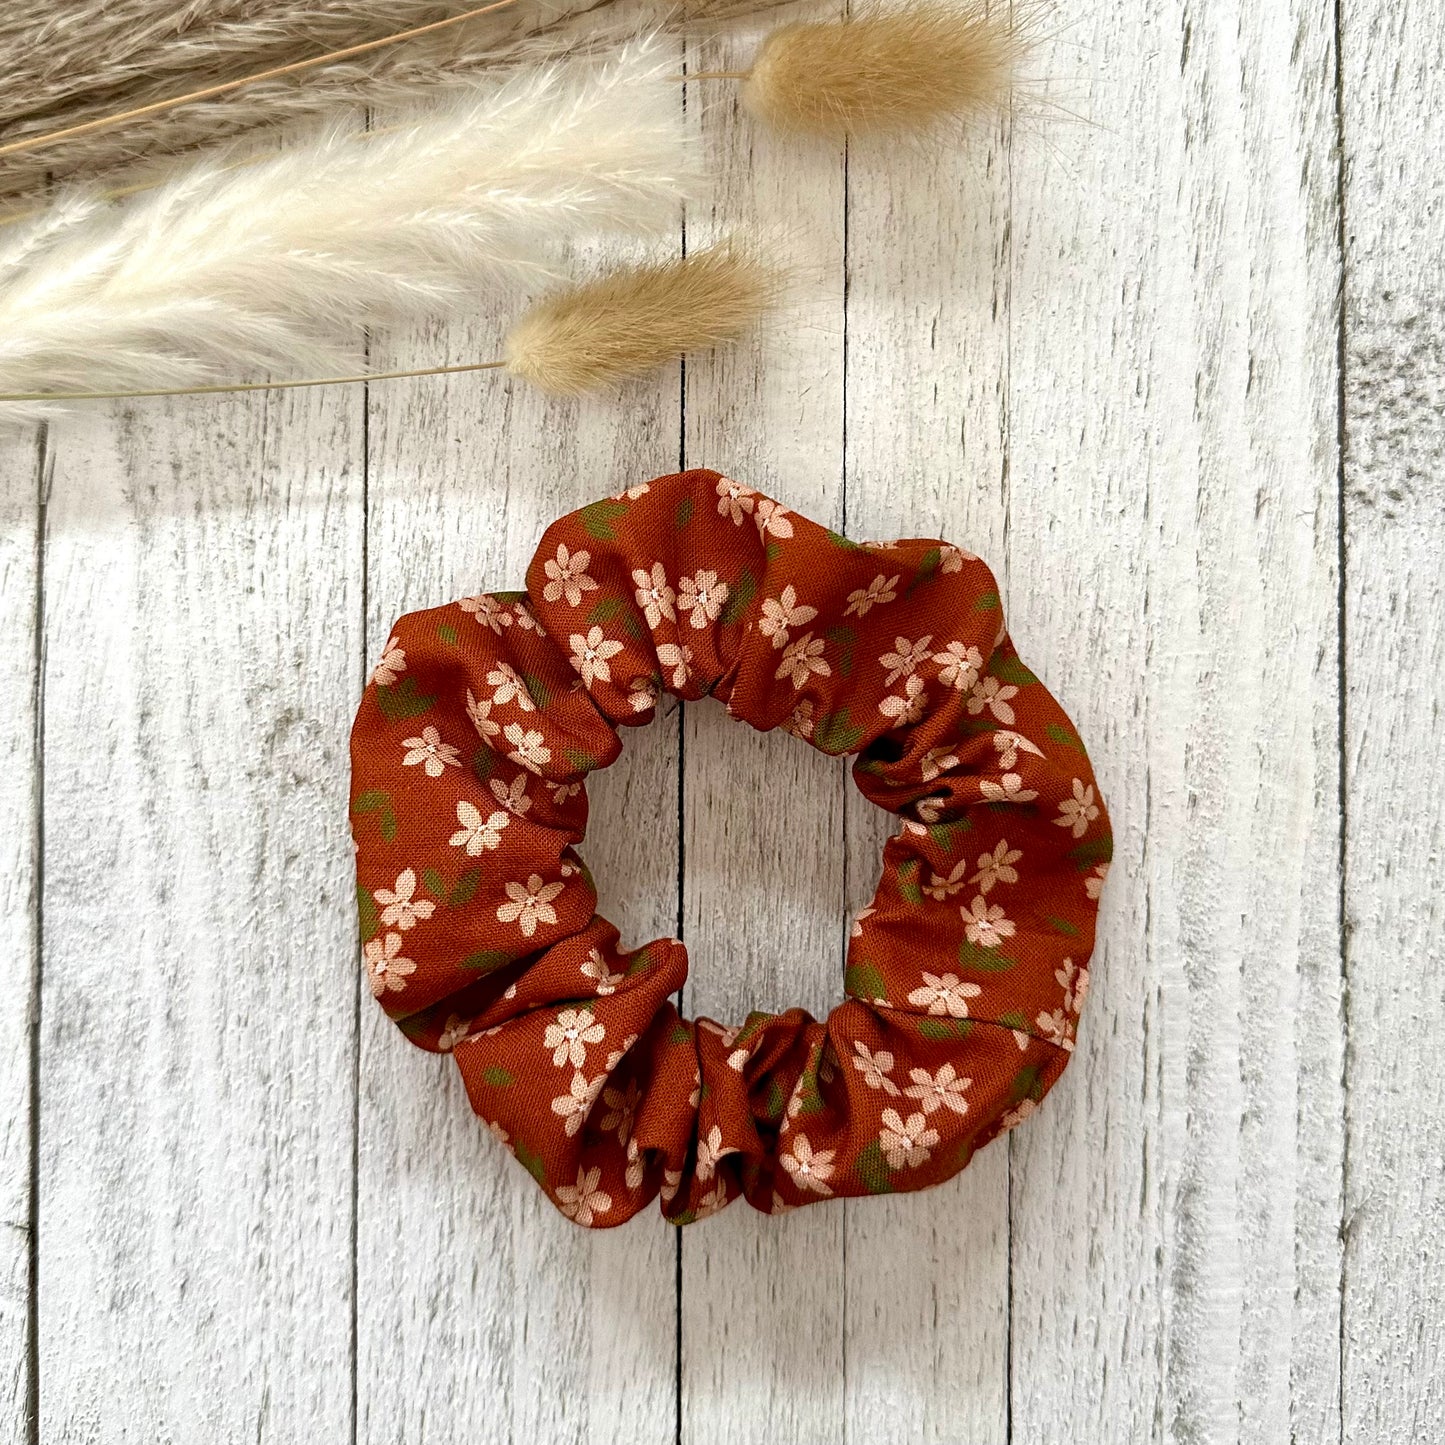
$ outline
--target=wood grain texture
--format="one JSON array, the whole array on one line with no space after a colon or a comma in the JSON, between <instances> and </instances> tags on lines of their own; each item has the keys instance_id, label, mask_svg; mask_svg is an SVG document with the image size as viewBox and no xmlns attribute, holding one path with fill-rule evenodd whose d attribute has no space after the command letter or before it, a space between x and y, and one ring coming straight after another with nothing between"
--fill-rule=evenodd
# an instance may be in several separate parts
<instances>
[{"instance_id":1,"label":"wood grain texture","mask_svg":"<svg viewBox=\"0 0 1445 1445\"><path fill-rule=\"evenodd\" d=\"M0 1019L0 1096L7 1104L0 1122L0 1443L18 1445L27 1438L31 1404L32 1112L36 1102L32 1084L32 1035L38 991L38 852L39 752L36 732L39 682L37 647L42 502L47 456L38 428L0 437L0 628L10 640L11 662L5 707L0 708L0 961L0 983L7 1005Z\"/></svg>"},{"instance_id":2,"label":"wood grain texture","mask_svg":"<svg viewBox=\"0 0 1445 1445\"><path fill-rule=\"evenodd\" d=\"M1073 711L1114 815L1117 861L1105 895L1096 987L1074 1069L1014 1149L1012 1416L1016 1439L1280 1442L1337 1440L1342 1031L1339 994L1335 359L1336 231L1331 29L1320 7L1155 0L1142 8L1069 7L1052 73L1087 75L1086 127L1053 131L1055 146L1014 148L1010 417L1010 626L1023 654Z\"/></svg>"},{"instance_id":3,"label":"wood grain texture","mask_svg":"<svg viewBox=\"0 0 1445 1445\"><path fill-rule=\"evenodd\" d=\"M980 127L946 150L919 147L901 165L894 146L853 142L848 171L847 428L846 490L847 532L858 540L933 535L958 542L991 562L1007 607L1007 530L1008 222L1009 132ZM885 1445L966 1440L981 1445L1008 1439L1008 1142L983 1151L959 1179L933 1192L846 1201L846 1438ZM877 886L883 842L898 824L863 798L849 782L846 803L846 861L849 915L868 905ZM932 198L926 219L904 226L922 194Z\"/></svg>"},{"instance_id":4,"label":"wood grain texture","mask_svg":"<svg viewBox=\"0 0 1445 1445\"><path fill-rule=\"evenodd\" d=\"M1445 762L1440 747L1445 686L1445 590L1439 558L1445 538L1445 313L1439 260L1445 245L1445 183L1437 161L1445 130L1437 99L1445 53L1440 6L1399 7L1353 0L1343 7L1342 40L1346 182L1346 471L1346 887L1349 1123L1345 1226L1344 1426L1349 1440L1445 1438L1445 1244L1445 1088L1438 1059L1445 1031L1445 910L1439 887L1445 853Z\"/></svg>"},{"instance_id":5,"label":"wood grain texture","mask_svg":"<svg viewBox=\"0 0 1445 1445\"><path fill-rule=\"evenodd\" d=\"M841 999L844 917L843 773L839 764L781 734L758 735L706 701L685 708L683 934L691 956L684 1011L738 1026L750 1011L802 1006L820 1018ZM733 92L702 82L687 94L719 183L712 205L689 210L688 240L698 246L729 229L783 233L785 254L801 259L791 313L750 346L688 362L684 442L687 465L713 467L760 489L811 519L839 528L843 520L843 281L844 166L841 147L804 145L770 134L738 115ZM750 1445L756 1441L836 1443L844 1426L844 1214L840 1204L827 1204L775 1220L739 1205L685 1233L682 1242L682 1440L687 1445ZM737 69L753 46L731 39L697 47L689 57L693 69ZM824 3L799 10L800 18L838 14L838 6ZM805 807L808 825L800 832L793 808Z\"/></svg>"},{"instance_id":6,"label":"wood grain texture","mask_svg":"<svg viewBox=\"0 0 1445 1445\"><path fill-rule=\"evenodd\" d=\"M410 1046L367 996L363 1000L358 1228L359 1433L365 1441L518 1440L661 1445L675 1436L675 1244L673 1230L651 1211L624 1230L589 1233L562 1217L473 1115L453 1064ZM518 589L541 532L552 518L676 464L681 380L676 372L639 383L615 400L559 404L495 375L426 379L371 389L367 659L377 657L398 614L486 590ZM647 730L627 732L622 758L588 786L592 810L584 853L598 880L600 910L618 925L628 948L676 930L678 716L674 708ZM376 351L378 366L403 368L496 356L508 309L493 303L486 319L437 332L399 337Z\"/></svg>"},{"instance_id":7,"label":"wood grain texture","mask_svg":"<svg viewBox=\"0 0 1445 1445\"><path fill-rule=\"evenodd\" d=\"M0 720L0 935L8 1008L0 1029L0 1445L28 1440L30 1320L38 1323L39 1442L538 1442L542 1445L1025 1445L1395 1445L1445 1436L1445 1091L1435 1064L1445 1016L1445 769L1438 746L1445 695L1445 432L1441 74L1445 1L1341 0L1338 19L1309 0L1151 0L1115 8L1060 0L1038 63L1046 103L1025 92L1011 123L955 146L804 146L759 132L721 81L679 94L722 179L685 222L689 247L737 227L803 263L790 309L754 343L590 403L554 405L496 375L439 378L287 396L137 403L0 443L0 612L12 649ZM1078 721L1114 816L1117 851L1078 1058L1036 1119L933 1194L824 1205L771 1221L741 1204L679 1235L651 1211L621 1230L587 1234L561 1218L474 1119L451 1065L413 1050L361 990L346 825L346 736L365 674L400 611L513 585L551 517L681 463L722 468L854 537L943 534L994 565L1018 648ZM595 783L587 857L627 945L682 928L692 956L684 1010L736 1024L749 1009L837 1003L848 917L870 899L886 824L831 762L786 736L759 737L709 703L668 708ZM488 305L474 323L378 340L376 366L438 365L494 356L511 310ZM746 64L751 38L696 44L691 68ZM29 1291L30 1215L38 1211L39 1296Z\"/></svg>"},{"instance_id":8,"label":"wood grain texture","mask_svg":"<svg viewBox=\"0 0 1445 1445\"><path fill-rule=\"evenodd\" d=\"M55 425L45 591L44 968L40 1020L40 1436L41 1440L345 1439L351 1428L350 1350L354 1031L344 739L360 638L359 397L346 393L147 404Z\"/></svg>"}]
</instances>

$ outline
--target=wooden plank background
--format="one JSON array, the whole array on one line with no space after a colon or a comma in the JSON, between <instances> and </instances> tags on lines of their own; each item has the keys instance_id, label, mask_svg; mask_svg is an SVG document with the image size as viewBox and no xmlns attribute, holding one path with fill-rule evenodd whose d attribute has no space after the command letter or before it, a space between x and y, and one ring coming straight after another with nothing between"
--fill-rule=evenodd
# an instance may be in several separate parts
<instances>
[{"instance_id":1,"label":"wooden plank background","mask_svg":"<svg viewBox=\"0 0 1445 1445\"><path fill-rule=\"evenodd\" d=\"M723 1445L924 1442L1428 1442L1445 1436L1445 917L1439 886L1444 851L1445 239L1444 0L1060 2L1011 120L956 147L798 146L756 131L721 87L688 86L685 110L722 174L711 202L691 208L679 246L737 227L766 233L805 265L795 304L754 345L630 388L618 401L557 406L488 376L103 408L0 443L0 614L10 646L0 733L0 961L10 1005L0 1023L0 1442L434 1441ZM409 1049L359 988L346 817L346 733L365 673L397 613L517 579L554 514L681 464L719 466L852 536L947 535L995 565L1019 648L1079 722L1116 820L1117 852L1078 1059L1039 1116L939 1191L763 1218L742 1206L679 1234L654 1215L595 1235L564 1222L473 1120L449 1064ZM597 783L589 862L627 939L681 931L693 955L686 1010L737 1020L749 1009L836 1001L847 919L872 893L883 824L831 761L702 706L671 707ZM495 354L500 319L377 339L375 364L422 367ZM694 68L744 59L745 37L693 46Z\"/></svg>"}]
</instances>

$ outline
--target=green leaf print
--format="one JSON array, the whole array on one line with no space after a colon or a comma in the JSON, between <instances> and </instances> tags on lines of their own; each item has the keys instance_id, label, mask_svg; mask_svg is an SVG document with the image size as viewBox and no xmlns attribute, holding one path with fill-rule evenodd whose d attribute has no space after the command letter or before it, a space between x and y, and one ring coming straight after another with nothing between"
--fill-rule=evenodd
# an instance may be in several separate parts
<instances>
[{"instance_id":1,"label":"green leaf print","mask_svg":"<svg viewBox=\"0 0 1445 1445\"><path fill-rule=\"evenodd\" d=\"M513 956L507 952L490 950L484 950L473 953L462 960L460 967L485 974L513 962Z\"/></svg>"},{"instance_id":2,"label":"green leaf print","mask_svg":"<svg viewBox=\"0 0 1445 1445\"><path fill-rule=\"evenodd\" d=\"M686 495L679 502L675 512L674 521L675 530L681 531L687 527L691 521L694 514L694 500L691 495Z\"/></svg>"},{"instance_id":3,"label":"green leaf print","mask_svg":"<svg viewBox=\"0 0 1445 1445\"><path fill-rule=\"evenodd\" d=\"M370 892L359 884L355 887L361 938L362 943L370 942L379 932L381 928L379 914L374 898Z\"/></svg>"},{"instance_id":4,"label":"green leaf print","mask_svg":"<svg viewBox=\"0 0 1445 1445\"><path fill-rule=\"evenodd\" d=\"M987 671L1004 683L1024 687L1036 684L1039 680L1015 655L1004 654L991 662Z\"/></svg>"},{"instance_id":5,"label":"green leaf print","mask_svg":"<svg viewBox=\"0 0 1445 1445\"><path fill-rule=\"evenodd\" d=\"M845 707L820 719L815 728L813 741L818 748L827 753L834 754L848 753L856 749L864 738L864 728L853 725L849 710Z\"/></svg>"},{"instance_id":6,"label":"green leaf print","mask_svg":"<svg viewBox=\"0 0 1445 1445\"><path fill-rule=\"evenodd\" d=\"M979 595L972 606L974 612L999 610L1000 605L1000 599L997 591L989 591Z\"/></svg>"},{"instance_id":7,"label":"green leaf print","mask_svg":"<svg viewBox=\"0 0 1445 1445\"><path fill-rule=\"evenodd\" d=\"M1042 1066L1037 1064L1024 1066L1015 1077L1009 1093L1009 1104L1016 1105L1028 1097L1036 1102L1042 1097L1043 1091L1041 1082Z\"/></svg>"},{"instance_id":8,"label":"green leaf print","mask_svg":"<svg viewBox=\"0 0 1445 1445\"><path fill-rule=\"evenodd\" d=\"M1079 845L1071 850L1066 856L1077 865L1080 872L1085 872L1102 863L1111 861L1113 854L1112 838L1106 834Z\"/></svg>"},{"instance_id":9,"label":"green leaf print","mask_svg":"<svg viewBox=\"0 0 1445 1445\"><path fill-rule=\"evenodd\" d=\"M1057 723L1050 723L1046 729L1046 735L1056 743L1080 752L1084 751L1081 741L1071 730Z\"/></svg>"},{"instance_id":10,"label":"green leaf print","mask_svg":"<svg viewBox=\"0 0 1445 1445\"><path fill-rule=\"evenodd\" d=\"M374 813L378 814L378 825L382 839L387 842L395 841L397 829L396 819L389 794L381 790L370 790L357 796L351 805L353 814L363 815Z\"/></svg>"},{"instance_id":11,"label":"green leaf print","mask_svg":"<svg viewBox=\"0 0 1445 1445\"><path fill-rule=\"evenodd\" d=\"M522 680L528 695L539 710L545 711L551 703L551 691L548 685L540 676L533 674L522 674Z\"/></svg>"},{"instance_id":12,"label":"green leaf print","mask_svg":"<svg viewBox=\"0 0 1445 1445\"><path fill-rule=\"evenodd\" d=\"M733 626L742 618L757 592L757 581L751 570L745 568L734 585L730 589L728 599L721 617L721 626Z\"/></svg>"},{"instance_id":13,"label":"green leaf print","mask_svg":"<svg viewBox=\"0 0 1445 1445\"><path fill-rule=\"evenodd\" d=\"M375 694L379 708L388 721L396 722L419 716L430 710L436 702L436 697L421 695L413 677L405 677L393 686L375 688Z\"/></svg>"},{"instance_id":14,"label":"green leaf print","mask_svg":"<svg viewBox=\"0 0 1445 1445\"><path fill-rule=\"evenodd\" d=\"M921 1037L936 1042L965 1039L973 1029L973 1022L968 1019L960 1019L926 1016L918 1020L918 1031Z\"/></svg>"},{"instance_id":15,"label":"green leaf print","mask_svg":"<svg viewBox=\"0 0 1445 1445\"><path fill-rule=\"evenodd\" d=\"M840 674L845 678L852 675L854 664L854 653L858 635L851 627L839 625L827 629L825 635L828 641L832 643L839 649L838 664Z\"/></svg>"},{"instance_id":16,"label":"green leaf print","mask_svg":"<svg viewBox=\"0 0 1445 1445\"><path fill-rule=\"evenodd\" d=\"M498 1088L504 1088L509 1087L515 1082L514 1077L508 1070L496 1066L491 1066L482 1071L482 1080L491 1087Z\"/></svg>"},{"instance_id":17,"label":"green leaf print","mask_svg":"<svg viewBox=\"0 0 1445 1445\"><path fill-rule=\"evenodd\" d=\"M608 497L583 507L577 515L588 535L597 540L608 541L616 540L616 524L629 510L629 503Z\"/></svg>"},{"instance_id":18,"label":"green leaf print","mask_svg":"<svg viewBox=\"0 0 1445 1445\"><path fill-rule=\"evenodd\" d=\"M1069 937L1079 937L1081 933L1080 929L1069 921L1057 916L1049 915L1046 920L1056 932Z\"/></svg>"},{"instance_id":19,"label":"green leaf print","mask_svg":"<svg viewBox=\"0 0 1445 1445\"><path fill-rule=\"evenodd\" d=\"M869 1002L875 999L886 997L886 985L880 971L872 963L860 962L849 966L845 973L845 992L850 996Z\"/></svg>"},{"instance_id":20,"label":"green leaf print","mask_svg":"<svg viewBox=\"0 0 1445 1445\"><path fill-rule=\"evenodd\" d=\"M519 1140L514 1144L514 1154L519 1163L536 1179L538 1183L545 1187L547 1183L545 1167L540 1156L523 1142Z\"/></svg>"},{"instance_id":21,"label":"green leaf print","mask_svg":"<svg viewBox=\"0 0 1445 1445\"><path fill-rule=\"evenodd\" d=\"M904 861L898 868L898 885L900 894L904 901L914 906L920 906L924 900L919 879L920 871L920 862L916 857Z\"/></svg>"},{"instance_id":22,"label":"green leaf print","mask_svg":"<svg viewBox=\"0 0 1445 1445\"><path fill-rule=\"evenodd\" d=\"M932 547L924 554L917 570L905 589L904 596L910 596L916 590L929 584L936 574L942 555L940 547Z\"/></svg>"},{"instance_id":23,"label":"green leaf print","mask_svg":"<svg viewBox=\"0 0 1445 1445\"><path fill-rule=\"evenodd\" d=\"M872 1194L881 1194L895 1192L891 1181L891 1177L879 1140L875 1139L860 1152L856 1167L860 1184Z\"/></svg>"},{"instance_id":24,"label":"green leaf print","mask_svg":"<svg viewBox=\"0 0 1445 1445\"><path fill-rule=\"evenodd\" d=\"M453 646L457 644L459 635L456 628L448 623L441 623L437 629L437 637L444 645Z\"/></svg>"},{"instance_id":25,"label":"green leaf print","mask_svg":"<svg viewBox=\"0 0 1445 1445\"><path fill-rule=\"evenodd\" d=\"M1007 971L1016 966L1017 960L1006 956L996 949L986 949L969 941L965 938L958 948L958 961L965 968L973 971L994 973Z\"/></svg>"}]
</instances>

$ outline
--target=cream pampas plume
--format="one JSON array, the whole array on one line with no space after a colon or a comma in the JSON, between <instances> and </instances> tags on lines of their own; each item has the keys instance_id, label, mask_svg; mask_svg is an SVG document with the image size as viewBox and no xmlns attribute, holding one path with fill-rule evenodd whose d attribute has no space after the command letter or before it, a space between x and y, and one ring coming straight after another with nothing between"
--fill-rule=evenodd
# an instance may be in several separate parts
<instances>
[{"instance_id":1,"label":"cream pampas plume","mask_svg":"<svg viewBox=\"0 0 1445 1445\"><path fill-rule=\"evenodd\" d=\"M66 402L90 399L256 391L502 369L554 395L575 396L606 389L672 361L688 351L713 347L738 339L753 327L774 302L784 281L781 269L734 242L726 241L688 257L622 270L542 301L527 311L506 337L504 359L413 370L249 383L224 383L194 387L0 395L0 403L27 403L32 409L23 412L0 410L0 422L8 415L33 416L36 405L52 409Z\"/></svg>"},{"instance_id":2,"label":"cream pampas plume","mask_svg":"<svg viewBox=\"0 0 1445 1445\"><path fill-rule=\"evenodd\" d=\"M510 332L504 349L507 369L551 394L571 397L606 388L624 379L651 370L679 354L736 340L754 327L779 294L783 279L780 269L736 243L724 243L665 264L620 271L534 307Z\"/></svg>"},{"instance_id":3,"label":"cream pampas plume","mask_svg":"<svg viewBox=\"0 0 1445 1445\"><path fill-rule=\"evenodd\" d=\"M0 157L0 195L14 195L47 182L141 165L226 137L333 116L339 109L412 104L500 69L607 50L648 29L698 31L739 15L770 8L781 0L690 0L685 9L673 0L531 0L320 68L273 78L53 144L40 143L51 132L96 121L200 89L418 28L478 8L478 0L68 0L8 0L0 9L0 55L7 56L0 98L0 145L24 144L25 149Z\"/></svg>"},{"instance_id":4,"label":"cream pampas plume","mask_svg":"<svg viewBox=\"0 0 1445 1445\"><path fill-rule=\"evenodd\" d=\"M195 167L118 212L82 195L63 200L14 235L0 253L0 390L6 393L197 386L240 371L307 372L334 365L361 324L450 312L474 305L479 284L533 284L559 274L558 242L596 232L642 233L670 225L695 176L667 63L657 47L642 43L605 64L538 68L382 135L337 133L249 165L216 161Z\"/></svg>"},{"instance_id":5,"label":"cream pampas plume","mask_svg":"<svg viewBox=\"0 0 1445 1445\"><path fill-rule=\"evenodd\" d=\"M757 119L778 130L835 136L872 132L891 134L924 130L943 122L985 116L1006 106L1015 69L1025 46L1025 27L1014 7L1003 0L960 0L862 11L843 21L797 24L781 28L768 37L743 81L743 104Z\"/></svg>"}]
</instances>

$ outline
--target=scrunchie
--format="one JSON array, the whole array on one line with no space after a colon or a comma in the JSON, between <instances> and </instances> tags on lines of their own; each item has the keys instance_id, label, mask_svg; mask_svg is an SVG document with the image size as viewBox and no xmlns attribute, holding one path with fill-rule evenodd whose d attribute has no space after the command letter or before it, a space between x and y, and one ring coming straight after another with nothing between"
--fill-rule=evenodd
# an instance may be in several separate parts
<instances>
[{"instance_id":1,"label":"scrunchie","mask_svg":"<svg viewBox=\"0 0 1445 1445\"><path fill-rule=\"evenodd\" d=\"M373 992L413 1043L454 1055L474 1108L567 1216L585 1227L618 1225L660 1194L665 1217L682 1224L715 1212L739 1194L767 1213L825 1199L928 1187L953 1176L986 1143L1030 1114L1069 1061L1086 984L1099 894L1112 850L1107 820L1084 749L1066 715L1013 651L990 570L962 549L933 539L861 545L796 516L748 487L705 470L640 485L554 522L528 568L527 592L484 594L401 618L368 685L353 729L353 816L365 969ZM853 925L842 1001L822 1023L801 1010L752 1014L741 1027L681 1019L670 998L687 977L687 951L675 938L623 951L575 847L585 835L585 775L619 755L618 727L650 721L662 689L689 700L712 696L757 730L781 727L826 753L855 755L853 777L864 795L903 820L885 848L878 894Z\"/></svg>"}]
</instances>

